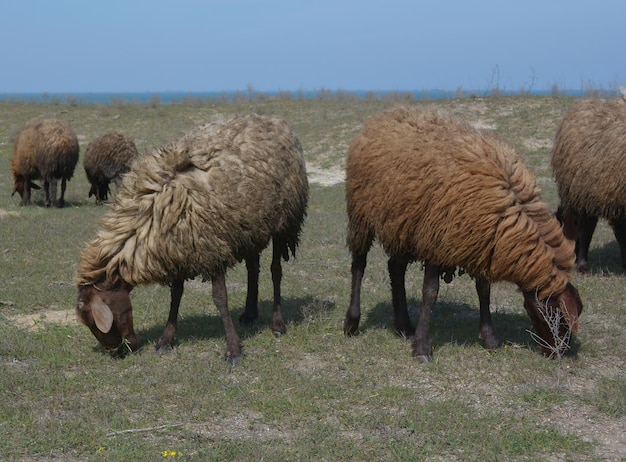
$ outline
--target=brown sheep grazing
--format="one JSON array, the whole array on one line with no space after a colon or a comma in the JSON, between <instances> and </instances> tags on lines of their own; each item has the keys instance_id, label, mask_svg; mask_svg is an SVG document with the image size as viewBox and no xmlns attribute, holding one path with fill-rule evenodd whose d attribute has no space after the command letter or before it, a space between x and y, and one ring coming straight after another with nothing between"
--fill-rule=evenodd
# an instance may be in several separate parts
<instances>
[{"instance_id":1,"label":"brown sheep grazing","mask_svg":"<svg viewBox=\"0 0 626 462\"><path fill-rule=\"evenodd\" d=\"M100 204L108 199L108 194L110 191L109 185L112 181L117 187L123 174L129 171L131 162L139 154L134 141L122 134L118 133L107 133L92 141L88 146L85 152L83 164L87 178L91 185L89 196L95 195L96 199L96 203Z\"/></svg>"},{"instance_id":2,"label":"brown sheep grazing","mask_svg":"<svg viewBox=\"0 0 626 462\"><path fill-rule=\"evenodd\" d=\"M565 236L576 241L576 261L578 272L585 273L589 272L588 253L591 240L599 217L607 219L612 228L621 251L622 266L626 269L626 165L626 101L622 97L618 100L608 100L596 99L577 102L566 112L557 131L551 161L560 200L557 216L563 221Z\"/></svg>"},{"instance_id":3,"label":"brown sheep grazing","mask_svg":"<svg viewBox=\"0 0 626 462\"><path fill-rule=\"evenodd\" d=\"M227 269L244 259L248 270L248 290L245 310L239 319L240 323L250 323L258 317L258 284L260 253L272 240L273 250L271 270L274 287L274 309L270 328L277 334L286 332L280 308L281 258L287 260L296 251L308 201L308 184L301 144L286 122L280 119L248 114L209 124L166 145L143 154L133 163L131 171L124 175L111 209L104 216L97 237L82 250L77 277L79 296L76 310L79 320L88 327L104 347L122 354L126 344L133 351L139 346L133 327L130 293L136 285L153 283L168 284L171 288L171 303L167 326L156 344L157 349L169 349L176 341L177 319L184 281L199 276L212 282L212 297L223 320L227 339L226 359L235 363L241 355L241 342L234 328L228 308L225 278Z\"/></svg>"},{"instance_id":4,"label":"brown sheep grazing","mask_svg":"<svg viewBox=\"0 0 626 462\"><path fill-rule=\"evenodd\" d=\"M523 292L525 308L538 335L545 344L541 348L546 355L567 348L570 334L577 331L582 305L577 290L569 283L574 262L573 244L564 238L560 225L541 201L533 176L525 167L513 148L494 135L434 113L399 107L370 118L349 148L346 176L348 223L347 243L352 256L352 276L351 297L344 324L344 332L349 335L356 333L360 318L360 295L367 254L376 237L390 258L388 262L396 330L413 336L413 356L420 360L431 360L432 354L428 331L430 315L438 295L440 275L461 268L475 278L480 308L479 332L486 348L497 348L500 343L495 334L489 310L490 283L503 280L516 283ZM423 307L417 329L412 326L407 310L405 275L408 263L419 260L424 262ZM543 316L556 316L559 321L554 335Z\"/></svg>"},{"instance_id":5,"label":"brown sheep grazing","mask_svg":"<svg viewBox=\"0 0 626 462\"><path fill-rule=\"evenodd\" d=\"M40 189L32 180L43 180L45 195L45 207L54 206L63 207L66 182L72 178L79 155L79 144L76 134L66 122L58 119L46 119L23 128L18 134L15 141L10 166L14 181L13 194L19 193L22 205L31 205L31 188ZM61 195L57 202L57 180L61 178Z\"/></svg>"}]
</instances>

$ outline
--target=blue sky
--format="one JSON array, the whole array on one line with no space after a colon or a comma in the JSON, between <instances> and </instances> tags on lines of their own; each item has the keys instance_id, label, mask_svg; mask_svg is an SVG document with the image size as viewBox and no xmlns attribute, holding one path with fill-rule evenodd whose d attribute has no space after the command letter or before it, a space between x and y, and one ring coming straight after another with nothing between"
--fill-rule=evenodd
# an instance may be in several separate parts
<instances>
[{"instance_id":1,"label":"blue sky","mask_svg":"<svg viewBox=\"0 0 626 462\"><path fill-rule=\"evenodd\" d=\"M361 90L490 89L496 87L508 91L549 89L555 84L561 89L580 89L585 85L607 89L626 84L626 62L623 51L626 41L626 1L532 0L509 2L498 0L408 0L366 1L319 0L306 2L274 0L106 0L0 0L0 93L41 92L229 91L253 89L257 91L338 89Z\"/></svg>"}]
</instances>

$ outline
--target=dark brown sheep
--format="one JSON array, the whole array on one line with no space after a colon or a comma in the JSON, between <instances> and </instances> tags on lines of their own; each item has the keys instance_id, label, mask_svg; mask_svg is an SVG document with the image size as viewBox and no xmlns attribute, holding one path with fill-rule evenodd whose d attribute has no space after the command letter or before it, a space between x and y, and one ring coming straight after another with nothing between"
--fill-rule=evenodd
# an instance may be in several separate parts
<instances>
[{"instance_id":1,"label":"dark brown sheep","mask_svg":"<svg viewBox=\"0 0 626 462\"><path fill-rule=\"evenodd\" d=\"M152 150L136 158L130 171L124 175L111 209L104 216L97 237L82 250L77 277L79 295L77 307L77 316L105 347L118 352L126 344L133 350L139 345L133 329L132 308L129 295L132 288L140 284L161 283L171 286L170 314L163 334L157 342L157 349L170 348L176 340L178 310L185 280L198 276L212 281L213 299L223 320L227 339L226 358L234 363L240 356L242 346L229 314L225 282L226 270L245 259L248 272L248 291L245 309L239 321L248 324L258 317L258 285L260 252L272 241L273 251L271 270L274 287L274 311L270 327L278 334L286 331L280 308L281 258L287 260L296 250L308 200L308 186L301 144L286 122L276 118L248 115L206 125L162 148Z\"/></svg>"},{"instance_id":2,"label":"dark brown sheep","mask_svg":"<svg viewBox=\"0 0 626 462\"><path fill-rule=\"evenodd\" d=\"M553 149L551 162L558 190L560 202L557 215L564 224L564 231L567 237L576 241L576 263L579 272L585 273L589 272L588 251L591 240L599 218L607 219L612 228L621 251L622 266L626 268L626 101L621 97L619 100L590 99L577 102L566 112L558 128Z\"/></svg>"},{"instance_id":3,"label":"dark brown sheep","mask_svg":"<svg viewBox=\"0 0 626 462\"><path fill-rule=\"evenodd\" d=\"M432 353L428 332L430 313L437 299L440 273L459 267L475 278L480 304L480 336L488 349L500 345L493 328L489 309L490 283L503 280L516 283L523 291L525 308L537 333L544 343L542 350L548 355L561 346L560 340L569 339L569 331L576 332L582 307L577 290L569 283L574 262L573 244L564 238L560 225L540 199L533 175L527 170L513 148L492 134L434 113L400 107L370 118L349 148L346 181L348 224L347 244L352 255L352 283L351 298L344 324L345 334L357 332L360 316L360 294L367 253L376 237L388 255L396 330L413 336L413 356L421 360L431 359ZM424 262L423 307L417 329L413 328L408 315L404 279L408 263L419 260ZM563 320L558 326L558 343L541 313L558 316Z\"/></svg>"},{"instance_id":4,"label":"dark brown sheep","mask_svg":"<svg viewBox=\"0 0 626 462\"><path fill-rule=\"evenodd\" d=\"M18 134L15 141L10 166L14 181L13 194L19 193L22 205L31 205L31 188L40 189L32 180L43 180L45 195L45 205L63 207L66 182L72 178L79 155L79 143L76 135L67 122L57 119L46 119L23 128ZM61 178L61 193L57 202L57 180Z\"/></svg>"},{"instance_id":5,"label":"dark brown sheep","mask_svg":"<svg viewBox=\"0 0 626 462\"><path fill-rule=\"evenodd\" d=\"M134 141L122 134L118 133L107 133L92 141L87 148L84 155L83 164L87 178L91 185L89 196L95 195L96 199L96 203L100 204L108 199L108 194L110 190L109 186L111 182L118 185L123 174L129 171L131 162L139 154Z\"/></svg>"}]
</instances>

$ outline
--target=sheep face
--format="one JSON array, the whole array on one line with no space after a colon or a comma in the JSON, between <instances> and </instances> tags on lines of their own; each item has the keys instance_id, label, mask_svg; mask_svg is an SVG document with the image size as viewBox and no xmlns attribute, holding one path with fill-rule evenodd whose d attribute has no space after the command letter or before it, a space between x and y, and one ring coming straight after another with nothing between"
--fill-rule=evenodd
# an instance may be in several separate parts
<instances>
[{"instance_id":1,"label":"sheep face","mask_svg":"<svg viewBox=\"0 0 626 462\"><path fill-rule=\"evenodd\" d=\"M16 192L19 194L23 204L27 205L30 201L30 189L41 189L40 186L30 181L25 179L23 175L19 175L15 177L14 183L14 187L12 193L12 197Z\"/></svg>"},{"instance_id":2,"label":"sheep face","mask_svg":"<svg viewBox=\"0 0 626 462\"><path fill-rule=\"evenodd\" d=\"M578 331L578 320L583 309L582 303L577 290L574 286L568 283L565 290L557 296L553 296L543 300L537 300L535 292L524 292L524 306L530 318L533 327L540 339L539 343L543 354L549 357L565 352L569 346L570 334Z\"/></svg>"},{"instance_id":3,"label":"sheep face","mask_svg":"<svg viewBox=\"0 0 626 462\"><path fill-rule=\"evenodd\" d=\"M109 351L120 356L137 349L138 341L133 329L132 305L130 299L130 287L125 286L115 289L101 289L92 284L79 287L79 295L76 309L76 313L79 321L88 327L101 344Z\"/></svg>"}]
</instances>

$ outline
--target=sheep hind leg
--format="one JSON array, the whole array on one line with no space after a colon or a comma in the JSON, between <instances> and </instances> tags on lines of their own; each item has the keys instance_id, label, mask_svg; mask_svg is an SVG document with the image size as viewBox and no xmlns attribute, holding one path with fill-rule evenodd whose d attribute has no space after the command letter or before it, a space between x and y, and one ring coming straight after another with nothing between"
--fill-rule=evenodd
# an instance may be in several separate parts
<instances>
[{"instance_id":1,"label":"sheep hind leg","mask_svg":"<svg viewBox=\"0 0 626 462\"><path fill-rule=\"evenodd\" d=\"M578 238L576 242L576 264L579 272L585 274L589 272L588 257L588 252L590 245L598 220L597 216L580 216L578 223Z\"/></svg>"},{"instance_id":2,"label":"sheep hind leg","mask_svg":"<svg viewBox=\"0 0 626 462\"><path fill-rule=\"evenodd\" d=\"M479 330L479 337L483 342L483 346L487 349L495 349L500 347L500 342L495 333L490 312L490 282L484 278L480 276L476 278L475 284L479 300L480 311Z\"/></svg>"},{"instance_id":3,"label":"sheep hind leg","mask_svg":"<svg viewBox=\"0 0 626 462\"><path fill-rule=\"evenodd\" d=\"M620 248L621 260L622 265L623 269L626 269L626 219L622 219L618 220L612 220L611 225L613 229L613 232L618 243Z\"/></svg>"},{"instance_id":4,"label":"sheep hind leg","mask_svg":"<svg viewBox=\"0 0 626 462\"><path fill-rule=\"evenodd\" d=\"M228 309L227 292L224 272L221 272L212 278L212 294L213 300L221 316L225 330L227 346L225 354L225 358L230 364L234 365L240 360L242 349L242 342L237 334L230 314Z\"/></svg>"},{"instance_id":5,"label":"sheep hind leg","mask_svg":"<svg viewBox=\"0 0 626 462\"><path fill-rule=\"evenodd\" d=\"M273 311L271 323L272 332L278 337L285 333L286 333L286 326L282 316L281 305L281 291L282 271L281 258L283 254L283 244L278 239L274 238L273 241L273 254L271 266L271 270L273 285Z\"/></svg>"},{"instance_id":6,"label":"sheep hind leg","mask_svg":"<svg viewBox=\"0 0 626 462\"><path fill-rule=\"evenodd\" d=\"M177 339L177 321L179 308L184 289L184 280L173 282L171 288L171 296L170 309L166 326L163 333L156 343L156 351L161 352L171 350L176 343Z\"/></svg>"},{"instance_id":7,"label":"sheep hind leg","mask_svg":"<svg viewBox=\"0 0 626 462\"><path fill-rule=\"evenodd\" d=\"M243 325L248 325L253 323L258 317L258 288L260 265L260 253L255 253L245 258L247 273L247 292L246 303L244 311L239 318L239 323Z\"/></svg>"},{"instance_id":8,"label":"sheep hind leg","mask_svg":"<svg viewBox=\"0 0 626 462\"><path fill-rule=\"evenodd\" d=\"M352 278L350 302L344 321L344 333L347 335L354 335L358 332L358 328L360 320L361 312L360 304L362 280L366 266L367 258L367 253L359 254L353 256L351 267Z\"/></svg>"},{"instance_id":9,"label":"sheep hind leg","mask_svg":"<svg viewBox=\"0 0 626 462\"><path fill-rule=\"evenodd\" d=\"M440 267L432 265L426 262L422 291L423 305L421 314L419 319L414 338L412 348L412 355L419 362L426 362L432 360L433 354L429 338L429 326L431 313L437 299L439 287Z\"/></svg>"},{"instance_id":10,"label":"sheep hind leg","mask_svg":"<svg viewBox=\"0 0 626 462\"><path fill-rule=\"evenodd\" d=\"M64 197L66 189L66 181L67 181L65 177L62 177L61 182L61 192L60 197L57 204L57 207L62 208L64 207ZM56 190L55 193L54 197L56 198ZM56 186L56 182L55 180L55 184Z\"/></svg>"},{"instance_id":11,"label":"sheep hind leg","mask_svg":"<svg viewBox=\"0 0 626 462\"><path fill-rule=\"evenodd\" d=\"M390 257L388 261L388 269L391 282L392 298L392 302L394 313L394 324L397 332L408 337L415 335L415 329L411 322L409 317L406 297L405 280L406 271L409 261L403 257Z\"/></svg>"}]
</instances>

